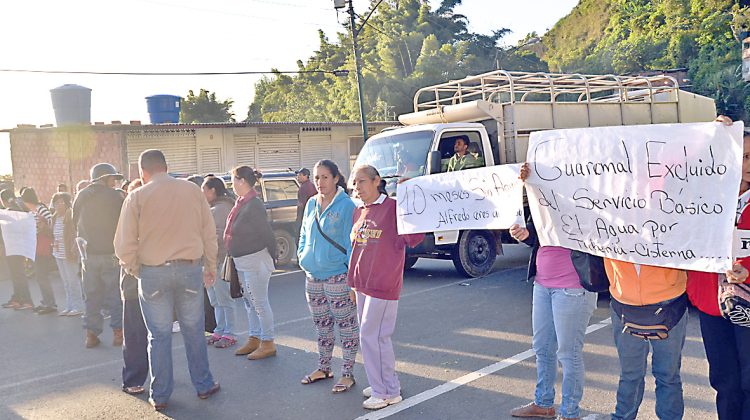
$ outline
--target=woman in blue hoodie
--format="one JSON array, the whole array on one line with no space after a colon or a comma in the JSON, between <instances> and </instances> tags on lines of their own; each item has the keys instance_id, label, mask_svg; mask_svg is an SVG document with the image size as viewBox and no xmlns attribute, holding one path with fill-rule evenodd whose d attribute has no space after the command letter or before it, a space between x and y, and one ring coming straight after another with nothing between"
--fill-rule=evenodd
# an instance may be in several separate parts
<instances>
[{"instance_id":1,"label":"woman in blue hoodie","mask_svg":"<svg viewBox=\"0 0 750 420\"><path fill-rule=\"evenodd\" d=\"M334 393L346 392L354 385L353 368L359 345L359 328L355 303L347 282L348 263L351 255L351 245L350 234L353 223L352 215L356 206L346 192L346 183L336 164L329 160L321 160L314 166L314 181L319 193L309 199L306 205L300 231L298 250L299 265L306 272L306 297L318 335L319 364L317 369L302 379L302 384L310 384L320 380L334 378L331 369L331 360L335 341L334 324L338 324L343 353L342 376L332 389Z\"/></svg>"}]
</instances>

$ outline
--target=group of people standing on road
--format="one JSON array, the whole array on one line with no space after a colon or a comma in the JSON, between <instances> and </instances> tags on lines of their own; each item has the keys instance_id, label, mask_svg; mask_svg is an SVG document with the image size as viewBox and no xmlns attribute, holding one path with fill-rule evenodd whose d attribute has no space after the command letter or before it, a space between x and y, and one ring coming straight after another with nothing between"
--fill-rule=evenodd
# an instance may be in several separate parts
<instances>
[{"instance_id":1,"label":"group of people standing on road","mask_svg":"<svg viewBox=\"0 0 750 420\"><path fill-rule=\"evenodd\" d=\"M232 192L220 176L180 180L168 175L166 157L158 150L146 150L139 158L139 178L127 184L126 191L118 187L124 177L109 163L99 163L90 170L90 180L78 184L76 197L62 191L53 196L51 212L28 187L17 201L11 189L1 192L4 209L33 212L37 228L36 277L43 297L37 313L58 312L48 277L51 261L56 261L66 292L66 305L60 315L83 315L86 348L99 347L105 317L109 314L114 346L123 346L122 391L133 395L145 392L145 380L151 375L149 401L156 411L165 409L174 386L172 370L172 323L178 320L185 345L191 379L200 399L208 398L221 389L209 370L207 347L226 348L236 344L235 309L240 294L249 324L247 339L234 353L254 361L275 356L274 320L269 298L269 281L275 268L276 240L255 186L262 175L245 165L231 170ZM354 169L350 182L359 201L352 200L343 174L332 160L321 160L311 172L304 168L297 172L300 183L298 262L306 275L305 294L316 332L319 357L316 369L301 379L303 386L334 377L332 359L337 329L344 356L340 376L331 389L333 393L347 392L356 384L353 370L357 353L361 349L370 386L364 389L364 408L377 409L402 401L391 340L403 278L405 247L419 244L424 235L397 235L395 201L388 197L376 168L366 166ZM5 307L21 310L32 307L24 270L25 257L8 257L15 292ZM203 290L211 304L215 326L206 332Z\"/></svg>"},{"instance_id":2,"label":"group of people standing on road","mask_svg":"<svg viewBox=\"0 0 750 420\"><path fill-rule=\"evenodd\" d=\"M643 398L648 354L652 353L652 372L656 381L656 416L663 420L681 419L684 415L684 401L680 371L682 351L686 337L688 299L698 309L704 346L709 364L710 385L717 391L716 403L719 420L750 420L750 354L746 346L750 341L750 328L735 324L720 314L718 296L720 277L730 284L747 283L750 259L742 258L735 262L733 268L722 275L642 265L604 258L603 263L609 283L610 309L614 342L619 360L620 374L613 419L636 419ZM533 349L536 353L537 383L533 402L511 410L512 417L581 419L579 404L583 396L585 373L583 359L583 347L586 330L597 301L597 294L582 287L581 278L585 276L573 263L571 250L553 246L540 246L533 221L529 219L525 228L515 225L510 230L511 237L532 247L527 279L534 281L532 308ZM737 228L750 229L750 132L746 131L743 138L744 147L737 219ZM562 367L562 402L558 416L554 407L557 367L558 361ZM660 314L667 314L668 330L662 325L650 325L648 321ZM525 180L529 174L529 166L523 164L520 179ZM633 321L633 313L642 313L640 325ZM721 116L716 121L731 125L731 119Z\"/></svg>"}]
</instances>

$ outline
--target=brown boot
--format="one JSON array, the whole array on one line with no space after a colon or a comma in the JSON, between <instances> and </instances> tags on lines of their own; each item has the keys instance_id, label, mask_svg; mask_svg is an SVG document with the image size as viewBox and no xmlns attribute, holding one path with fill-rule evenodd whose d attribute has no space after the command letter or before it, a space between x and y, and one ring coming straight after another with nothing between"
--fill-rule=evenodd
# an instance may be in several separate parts
<instances>
[{"instance_id":1,"label":"brown boot","mask_svg":"<svg viewBox=\"0 0 750 420\"><path fill-rule=\"evenodd\" d=\"M235 355L247 355L259 348L261 342L259 338L251 336L246 343L235 351Z\"/></svg>"},{"instance_id":2,"label":"brown boot","mask_svg":"<svg viewBox=\"0 0 750 420\"><path fill-rule=\"evenodd\" d=\"M88 348L92 348L97 346L101 343L99 339L95 333L87 329L86 334L85 347Z\"/></svg>"},{"instance_id":3,"label":"brown boot","mask_svg":"<svg viewBox=\"0 0 750 420\"><path fill-rule=\"evenodd\" d=\"M259 347L254 351L246 357L250 360L257 360L266 358L271 357L276 355L276 350L275 345L273 340L262 340Z\"/></svg>"},{"instance_id":4,"label":"brown boot","mask_svg":"<svg viewBox=\"0 0 750 420\"><path fill-rule=\"evenodd\" d=\"M123 344L123 329L113 329L113 340L112 345L116 347L121 347Z\"/></svg>"},{"instance_id":5,"label":"brown boot","mask_svg":"<svg viewBox=\"0 0 750 420\"><path fill-rule=\"evenodd\" d=\"M532 402L523 406L515 408L510 412L511 416L516 417L528 417L551 418L555 418L555 407L543 408L538 406L533 402Z\"/></svg>"}]
</instances>

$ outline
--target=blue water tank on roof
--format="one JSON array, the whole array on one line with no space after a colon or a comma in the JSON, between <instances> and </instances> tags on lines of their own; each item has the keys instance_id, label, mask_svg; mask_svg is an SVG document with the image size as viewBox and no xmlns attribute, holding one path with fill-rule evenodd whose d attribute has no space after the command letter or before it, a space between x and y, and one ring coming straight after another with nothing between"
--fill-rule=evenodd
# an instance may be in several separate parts
<instances>
[{"instance_id":1,"label":"blue water tank on roof","mask_svg":"<svg viewBox=\"0 0 750 420\"><path fill-rule=\"evenodd\" d=\"M181 97L173 95L165 95L155 95L147 97L147 107L150 118L151 124L178 123L179 121L180 107Z\"/></svg>"},{"instance_id":2,"label":"blue water tank on roof","mask_svg":"<svg viewBox=\"0 0 750 420\"><path fill-rule=\"evenodd\" d=\"M91 118L91 89L81 86L73 84L67 84L50 90L53 107L57 124L59 126L82 124L90 124Z\"/></svg>"}]
</instances>

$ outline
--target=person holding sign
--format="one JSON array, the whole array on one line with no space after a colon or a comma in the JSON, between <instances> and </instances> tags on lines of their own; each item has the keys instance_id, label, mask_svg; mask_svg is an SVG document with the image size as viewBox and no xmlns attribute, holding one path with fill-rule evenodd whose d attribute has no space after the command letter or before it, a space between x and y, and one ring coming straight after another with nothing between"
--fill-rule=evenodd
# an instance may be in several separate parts
<instances>
[{"instance_id":1,"label":"person holding sign","mask_svg":"<svg viewBox=\"0 0 750 420\"><path fill-rule=\"evenodd\" d=\"M597 301L597 293L588 291L581 286L580 279L571 259L571 249L554 246L540 246L532 220L528 219L525 229L516 224L510 227L510 233L513 238L532 247L527 280L534 280L532 307L533 348L536 354L537 370L537 382L534 401L511 411L513 417L554 417L555 382L558 359L562 367L563 374L560 419L580 419L579 404L582 398L585 377L583 355L585 332ZM528 164L523 164L520 173L521 179L525 181L529 174Z\"/></svg>"},{"instance_id":2,"label":"person holding sign","mask_svg":"<svg viewBox=\"0 0 750 420\"><path fill-rule=\"evenodd\" d=\"M297 253L299 264L306 274L305 292L307 301L318 336L319 363L317 369L302 379L303 385L334 377L331 371L331 361L335 342L334 325L338 324L343 354L342 376L332 389L334 393L346 392L355 384L353 369L359 345L359 326L356 315L356 305L346 279L351 248L352 215L356 206L345 190L345 181L336 164L329 160L321 160L314 166L314 179L318 193L306 202L300 232L300 239Z\"/></svg>"},{"instance_id":3,"label":"person holding sign","mask_svg":"<svg viewBox=\"0 0 750 420\"><path fill-rule=\"evenodd\" d=\"M688 275L687 292L691 302L698 309L704 346L709 365L709 376L710 384L717 392L716 403L719 420L745 419L750 418L750 346L750 329L745 325L739 325L724 317L717 298L719 294L719 274L690 271ZM737 227L741 229L750 229L750 208L747 204L750 199L750 132L745 131L743 141L742 177L740 185ZM733 284L748 283L748 268L750 268L750 257L741 258L734 264L733 269L725 274L726 282ZM720 117L725 124L731 124L731 120Z\"/></svg>"},{"instance_id":4,"label":"person holding sign","mask_svg":"<svg viewBox=\"0 0 750 420\"><path fill-rule=\"evenodd\" d=\"M402 288L406 246L413 247L422 242L424 234L399 235L397 231L396 202L385 194L385 185L375 167L367 165L356 168L351 179L354 189L363 205L354 210L351 238L353 243L348 273L348 285L356 291L357 307L360 326L360 340L367 378L370 386L362 392L367 399L362 406L367 409L380 409L401 401L400 383L395 371L395 357L391 340L395 327L399 297Z\"/></svg>"}]
</instances>

